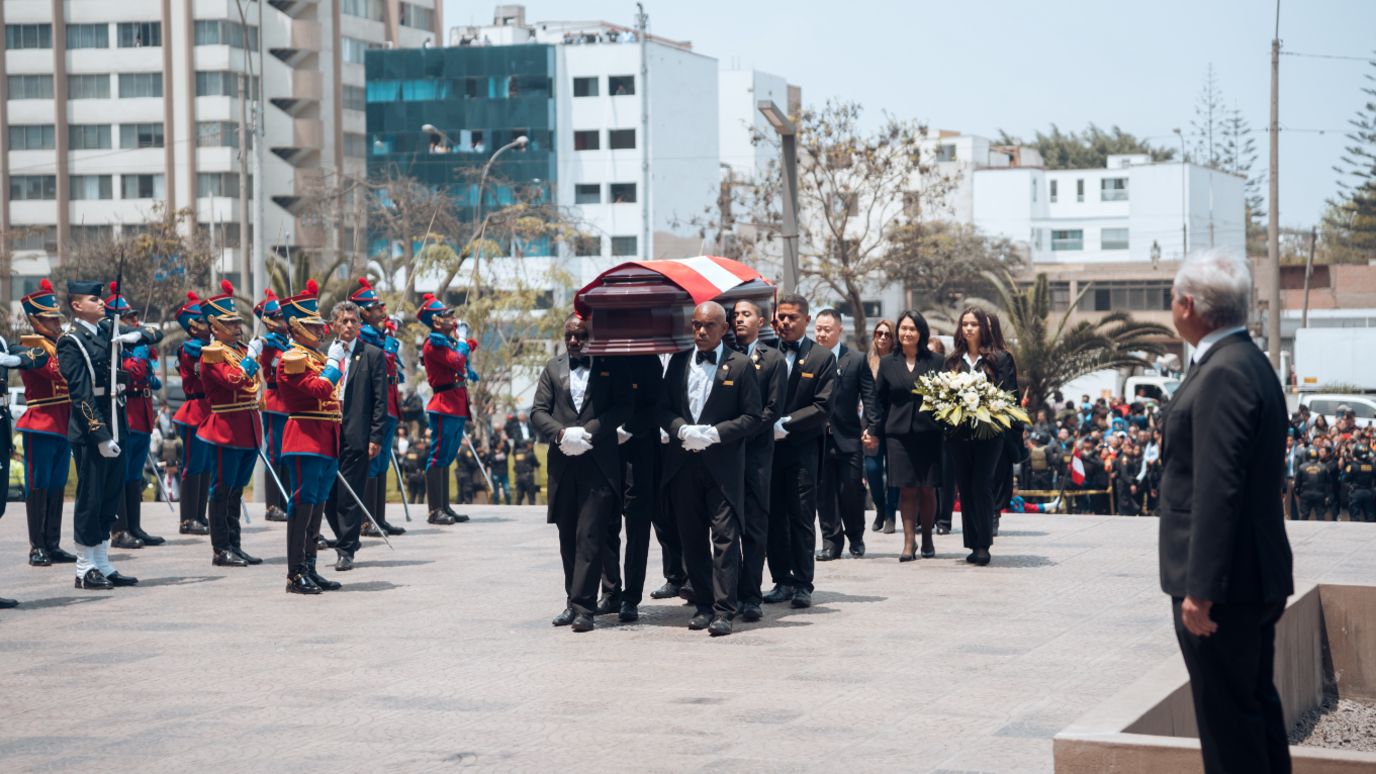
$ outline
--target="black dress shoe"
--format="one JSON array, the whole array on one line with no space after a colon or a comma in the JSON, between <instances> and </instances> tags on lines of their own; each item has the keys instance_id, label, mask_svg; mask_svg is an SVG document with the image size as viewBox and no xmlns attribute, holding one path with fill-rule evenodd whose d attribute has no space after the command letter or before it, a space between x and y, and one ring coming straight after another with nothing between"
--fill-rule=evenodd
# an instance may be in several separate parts
<instances>
[{"instance_id":1,"label":"black dress shoe","mask_svg":"<svg viewBox=\"0 0 1376 774\"><path fill-rule=\"evenodd\" d=\"M213 566L232 567L243 567L248 566L247 561L240 557L231 550L225 550L215 554L213 561Z\"/></svg>"},{"instance_id":2,"label":"black dress shoe","mask_svg":"<svg viewBox=\"0 0 1376 774\"><path fill-rule=\"evenodd\" d=\"M353 559L349 554L340 553L334 568L337 571L349 571L353 569Z\"/></svg>"},{"instance_id":3,"label":"black dress shoe","mask_svg":"<svg viewBox=\"0 0 1376 774\"><path fill-rule=\"evenodd\" d=\"M724 615L717 614L712 620L708 627L709 633L713 636L717 636L728 635L732 633L732 621Z\"/></svg>"},{"instance_id":4,"label":"black dress shoe","mask_svg":"<svg viewBox=\"0 0 1376 774\"><path fill-rule=\"evenodd\" d=\"M244 551L241 546L235 545L230 548L230 551L246 562L250 565L255 565L262 564L263 560L262 559L251 555Z\"/></svg>"},{"instance_id":5,"label":"black dress shoe","mask_svg":"<svg viewBox=\"0 0 1376 774\"><path fill-rule=\"evenodd\" d=\"M80 589L109 590L114 588L114 584L107 580L98 569L92 568L83 576L75 577L75 588Z\"/></svg>"},{"instance_id":6,"label":"black dress shoe","mask_svg":"<svg viewBox=\"0 0 1376 774\"><path fill-rule=\"evenodd\" d=\"M595 611L595 615L606 615L618 612L621 608L621 601L619 597L609 596L605 596L600 599Z\"/></svg>"},{"instance_id":7,"label":"black dress shoe","mask_svg":"<svg viewBox=\"0 0 1376 774\"><path fill-rule=\"evenodd\" d=\"M985 555L973 558L972 563L978 566L987 566L991 560L991 556L986 553Z\"/></svg>"},{"instance_id":8,"label":"black dress shoe","mask_svg":"<svg viewBox=\"0 0 1376 774\"><path fill-rule=\"evenodd\" d=\"M885 519L885 515L881 512L876 512L876 517L871 527L872 531L878 532L882 529Z\"/></svg>"},{"instance_id":9,"label":"black dress shoe","mask_svg":"<svg viewBox=\"0 0 1376 774\"><path fill-rule=\"evenodd\" d=\"M679 595L680 585L667 581L664 585L649 594L652 599L663 599L674 598Z\"/></svg>"},{"instance_id":10,"label":"black dress shoe","mask_svg":"<svg viewBox=\"0 0 1376 774\"><path fill-rule=\"evenodd\" d=\"M885 519L882 531L885 534L893 534L895 531L895 519L891 516Z\"/></svg>"},{"instance_id":11,"label":"black dress shoe","mask_svg":"<svg viewBox=\"0 0 1376 774\"><path fill-rule=\"evenodd\" d=\"M708 628L712 621L712 616L710 612L699 612L689 621L688 628L691 630L702 630Z\"/></svg>"},{"instance_id":12,"label":"black dress shoe","mask_svg":"<svg viewBox=\"0 0 1376 774\"><path fill-rule=\"evenodd\" d=\"M452 517L440 510L431 510L429 514L427 522L431 524L442 525L451 525L456 522Z\"/></svg>"},{"instance_id":13,"label":"black dress shoe","mask_svg":"<svg viewBox=\"0 0 1376 774\"><path fill-rule=\"evenodd\" d=\"M696 603L696 594L691 585L686 583L679 588L678 596L689 603Z\"/></svg>"},{"instance_id":14,"label":"black dress shoe","mask_svg":"<svg viewBox=\"0 0 1376 774\"><path fill-rule=\"evenodd\" d=\"M935 558L936 553L933 547L929 549L921 549L921 557L926 559Z\"/></svg>"},{"instance_id":15,"label":"black dress shoe","mask_svg":"<svg viewBox=\"0 0 1376 774\"><path fill-rule=\"evenodd\" d=\"M140 549L144 547L143 542L127 532L117 532L112 537L110 543L110 548L129 549Z\"/></svg>"},{"instance_id":16,"label":"black dress shoe","mask_svg":"<svg viewBox=\"0 0 1376 774\"><path fill-rule=\"evenodd\" d=\"M333 548L336 541L328 539L321 535L316 540L317 550L325 550Z\"/></svg>"},{"instance_id":17,"label":"black dress shoe","mask_svg":"<svg viewBox=\"0 0 1376 774\"><path fill-rule=\"evenodd\" d=\"M792 608L807 608L811 606L812 602L810 593L807 589L798 588L791 601Z\"/></svg>"},{"instance_id":18,"label":"black dress shoe","mask_svg":"<svg viewBox=\"0 0 1376 774\"><path fill-rule=\"evenodd\" d=\"M830 561L839 559L841 556L841 548L839 547L825 547L817 553L815 557L817 561Z\"/></svg>"},{"instance_id":19,"label":"black dress shoe","mask_svg":"<svg viewBox=\"0 0 1376 774\"><path fill-rule=\"evenodd\" d=\"M785 584L776 584L773 590L763 596L762 602L772 604L781 603L793 599L795 592L795 588Z\"/></svg>"},{"instance_id":20,"label":"black dress shoe","mask_svg":"<svg viewBox=\"0 0 1376 774\"><path fill-rule=\"evenodd\" d=\"M35 548L31 550L28 561L29 565L37 567L40 566L51 566L53 562L44 548Z\"/></svg>"},{"instance_id":21,"label":"black dress shoe","mask_svg":"<svg viewBox=\"0 0 1376 774\"><path fill-rule=\"evenodd\" d=\"M7 609L16 607L20 604L17 600L5 598L0 598L0 609Z\"/></svg>"},{"instance_id":22,"label":"black dress shoe","mask_svg":"<svg viewBox=\"0 0 1376 774\"><path fill-rule=\"evenodd\" d=\"M314 583L308 575L302 574L298 574L291 577L286 587L286 593L309 595L320 594L323 590Z\"/></svg>"},{"instance_id":23,"label":"black dress shoe","mask_svg":"<svg viewBox=\"0 0 1376 774\"><path fill-rule=\"evenodd\" d=\"M742 616L745 621L750 622L759 621L762 617L762 610L759 605L752 602L747 602L741 604L742 610Z\"/></svg>"},{"instance_id":24,"label":"black dress shoe","mask_svg":"<svg viewBox=\"0 0 1376 774\"><path fill-rule=\"evenodd\" d=\"M131 527L130 534L139 539L146 546L156 546L164 544L166 542L164 538L148 534L140 528Z\"/></svg>"},{"instance_id":25,"label":"black dress shoe","mask_svg":"<svg viewBox=\"0 0 1376 774\"><path fill-rule=\"evenodd\" d=\"M938 523L935 530L937 535L945 535L950 534L951 530L951 526L947 524Z\"/></svg>"},{"instance_id":26,"label":"black dress shoe","mask_svg":"<svg viewBox=\"0 0 1376 774\"><path fill-rule=\"evenodd\" d=\"M375 527L373 525L371 521L365 521L362 527L361 532L362 535L368 537L382 537L382 533Z\"/></svg>"},{"instance_id":27,"label":"black dress shoe","mask_svg":"<svg viewBox=\"0 0 1376 774\"><path fill-rule=\"evenodd\" d=\"M576 632L584 632L591 631L595 628L593 615L582 613L575 616L571 625L572 630Z\"/></svg>"},{"instance_id":28,"label":"black dress shoe","mask_svg":"<svg viewBox=\"0 0 1376 774\"><path fill-rule=\"evenodd\" d=\"M639 619L638 604L623 601L620 606L618 618L621 622L633 622Z\"/></svg>"},{"instance_id":29,"label":"black dress shoe","mask_svg":"<svg viewBox=\"0 0 1376 774\"><path fill-rule=\"evenodd\" d=\"M863 558L866 549L863 543L857 544L853 543L848 551L853 558Z\"/></svg>"},{"instance_id":30,"label":"black dress shoe","mask_svg":"<svg viewBox=\"0 0 1376 774\"><path fill-rule=\"evenodd\" d=\"M386 534L392 536L397 536L405 534L406 530L401 527L395 526L385 521L381 521L380 525Z\"/></svg>"},{"instance_id":31,"label":"black dress shoe","mask_svg":"<svg viewBox=\"0 0 1376 774\"><path fill-rule=\"evenodd\" d=\"M965 560L967 563L971 563L973 564L976 560L976 554L973 552L967 556Z\"/></svg>"},{"instance_id":32,"label":"black dress shoe","mask_svg":"<svg viewBox=\"0 0 1376 774\"><path fill-rule=\"evenodd\" d=\"M137 585L138 578L123 575L117 571L114 571L105 578L116 587L124 587Z\"/></svg>"},{"instance_id":33,"label":"black dress shoe","mask_svg":"<svg viewBox=\"0 0 1376 774\"><path fill-rule=\"evenodd\" d=\"M572 624L576 616L572 608L565 608L561 613L552 620L552 625L558 627Z\"/></svg>"},{"instance_id":34,"label":"black dress shoe","mask_svg":"<svg viewBox=\"0 0 1376 774\"><path fill-rule=\"evenodd\" d=\"M268 508L264 518L266 521L277 522L284 522L288 521L288 517L285 511L275 505Z\"/></svg>"},{"instance_id":35,"label":"black dress shoe","mask_svg":"<svg viewBox=\"0 0 1376 774\"><path fill-rule=\"evenodd\" d=\"M311 581L323 591L333 591L341 589L343 584L329 580L319 575L315 568L315 558L308 558L303 572Z\"/></svg>"},{"instance_id":36,"label":"black dress shoe","mask_svg":"<svg viewBox=\"0 0 1376 774\"><path fill-rule=\"evenodd\" d=\"M442 509L444 513L450 517L453 521L453 523L462 523L470 520L469 516L455 512L447 503Z\"/></svg>"},{"instance_id":37,"label":"black dress shoe","mask_svg":"<svg viewBox=\"0 0 1376 774\"><path fill-rule=\"evenodd\" d=\"M55 545L47 547L47 555L52 563L76 563L77 557L61 549L60 547Z\"/></svg>"},{"instance_id":38,"label":"black dress shoe","mask_svg":"<svg viewBox=\"0 0 1376 774\"><path fill-rule=\"evenodd\" d=\"M187 534L204 536L209 534L208 525L202 523L198 521L193 520L191 521L182 521L180 527L180 534Z\"/></svg>"}]
</instances>

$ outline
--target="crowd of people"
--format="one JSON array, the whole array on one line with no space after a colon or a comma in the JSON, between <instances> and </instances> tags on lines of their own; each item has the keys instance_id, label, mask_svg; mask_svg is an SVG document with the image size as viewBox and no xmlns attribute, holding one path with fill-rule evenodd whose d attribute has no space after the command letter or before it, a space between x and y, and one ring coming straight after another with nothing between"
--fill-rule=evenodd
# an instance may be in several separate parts
<instances>
[{"instance_id":1,"label":"crowd of people","mask_svg":"<svg viewBox=\"0 0 1376 774\"><path fill-rule=\"evenodd\" d=\"M1376 485L1376 475L1373 471L1373 450L1376 446L1372 426L1359 426L1355 411L1345 404L1338 407L1336 419L1331 425L1322 414L1313 414L1307 406L1301 405L1291 418L1286 451L1286 478L1283 501L1285 514L1292 520L1338 520L1345 512L1349 521L1376 522L1373 489Z\"/></svg>"}]
</instances>

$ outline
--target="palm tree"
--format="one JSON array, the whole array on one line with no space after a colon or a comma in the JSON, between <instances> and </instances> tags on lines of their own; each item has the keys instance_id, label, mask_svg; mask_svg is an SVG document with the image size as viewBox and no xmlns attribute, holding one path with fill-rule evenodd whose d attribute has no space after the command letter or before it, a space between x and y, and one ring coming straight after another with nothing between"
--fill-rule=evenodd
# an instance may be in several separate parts
<instances>
[{"instance_id":1,"label":"palm tree","mask_svg":"<svg viewBox=\"0 0 1376 774\"><path fill-rule=\"evenodd\" d=\"M1153 338L1174 337L1174 331L1163 325L1136 320L1126 311L1111 312L1096 321L1082 321L1068 327L1069 311L1053 326L1050 321L1050 290L1047 275L1039 272L1031 287L1019 288L1010 273L982 272L983 276L991 283L1006 313L1008 344L1017 362L1021 395L1030 416L1044 407L1048 395L1072 380L1100 369L1152 366L1145 356L1161 356L1167 350ZM1091 286L1087 284L1067 308L1074 309Z\"/></svg>"}]
</instances>

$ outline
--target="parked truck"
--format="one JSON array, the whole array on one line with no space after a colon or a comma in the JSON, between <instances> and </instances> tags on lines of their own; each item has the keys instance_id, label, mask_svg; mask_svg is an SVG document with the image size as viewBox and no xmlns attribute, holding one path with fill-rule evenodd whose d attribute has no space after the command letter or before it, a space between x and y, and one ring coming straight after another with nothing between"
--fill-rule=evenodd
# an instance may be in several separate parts
<instances>
[{"instance_id":1,"label":"parked truck","mask_svg":"<svg viewBox=\"0 0 1376 774\"><path fill-rule=\"evenodd\" d=\"M1302 328L1296 331L1294 349L1294 367L1297 385L1301 392L1316 391L1363 394L1376 392L1376 328Z\"/></svg>"}]
</instances>

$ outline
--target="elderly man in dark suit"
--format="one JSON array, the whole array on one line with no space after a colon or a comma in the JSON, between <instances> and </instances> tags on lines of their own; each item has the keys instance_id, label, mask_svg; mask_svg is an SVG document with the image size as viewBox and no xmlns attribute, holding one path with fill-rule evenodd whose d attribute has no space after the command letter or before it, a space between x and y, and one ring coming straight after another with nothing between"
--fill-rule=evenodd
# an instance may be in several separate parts
<instances>
[{"instance_id":1,"label":"elderly man in dark suit","mask_svg":"<svg viewBox=\"0 0 1376 774\"><path fill-rule=\"evenodd\" d=\"M566 607L552 622L554 626L570 626L576 632L592 631L602 570L608 518L621 508L622 482L617 428L629 418L635 401L630 382L615 375L613 365L606 356L591 357L585 354L589 333L588 322L572 314L565 322L563 337L567 352L550 360L540 376L530 418L539 433L551 441L547 460L548 522L557 525L565 579Z\"/></svg>"},{"instance_id":2,"label":"elderly man in dark suit","mask_svg":"<svg viewBox=\"0 0 1376 774\"><path fill-rule=\"evenodd\" d=\"M762 580L769 530L771 477L775 444L773 427L779 418L784 399L787 380L787 365L782 354L759 340L760 329L768 321L761 306L749 300L740 300L734 306L736 341L754 366L761 396L761 422L746 443L745 496L741 538L742 560L738 596L742 619L754 622L762 617Z\"/></svg>"},{"instance_id":3,"label":"elderly man in dark suit","mask_svg":"<svg viewBox=\"0 0 1376 774\"><path fill-rule=\"evenodd\" d=\"M1174 279L1172 309L1176 331L1196 349L1187 376L1164 411L1161 457L1163 469L1159 548L1162 589L1171 596L1177 636L1190 677L1205 771L1209 773L1287 774L1291 769L1281 703L1273 678L1275 626L1293 589L1292 557L1285 530L1280 494L1285 477L1286 407L1282 388L1266 357L1252 342L1245 328L1253 285L1246 259L1217 250L1188 256Z\"/></svg>"},{"instance_id":4,"label":"elderly man in dark suit","mask_svg":"<svg viewBox=\"0 0 1376 774\"><path fill-rule=\"evenodd\" d=\"M387 399L387 365L384 351L360 338L361 316L357 304L344 300L333 307L331 324L337 338L328 352L330 359L339 359L343 373L338 389L341 398L342 416L338 473L360 497L364 493L370 461L381 452L386 439ZM359 547L364 514L362 506L337 480L326 503L325 514L337 541L335 546L337 553L336 571L352 570L354 556Z\"/></svg>"},{"instance_id":5,"label":"elderly man in dark suit","mask_svg":"<svg viewBox=\"0 0 1376 774\"><path fill-rule=\"evenodd\" d=\"M848 348L841 341L844 328L841 314L834 309L824 309L817 316L814 328L817 344L830 350L836 359L836 381L833 410L827 424L821 456L818 491L818 517L822 535L822 547L816 558L820 561L839 560L845 543L849 542L851 555L857 559L864 556L864 457L861 441L860 408L874 401L874 377L864 353Z\"/></svg>"},{"instance_id":6,"label":"elderly man in dark suit","mask_svg":"<svg viewBox=\"0 0 1376 774\"><path fill-rule=\"evenodd\" d=\"M722 340L727 328L726 312L720 304L709 300L696 308L693 319L694 351L675 354L669 364L660 403L660 425L670 438L664 469L664 485L674 505L685 563L695 593L696 611L688 627L693 630L707 629L714 636L731 634L737 607L737 590L741 563L740 540L745 491L746 442L761 420L761 402L753 363L745 355L725 347Z\"/></svg>"}]
</instances>

